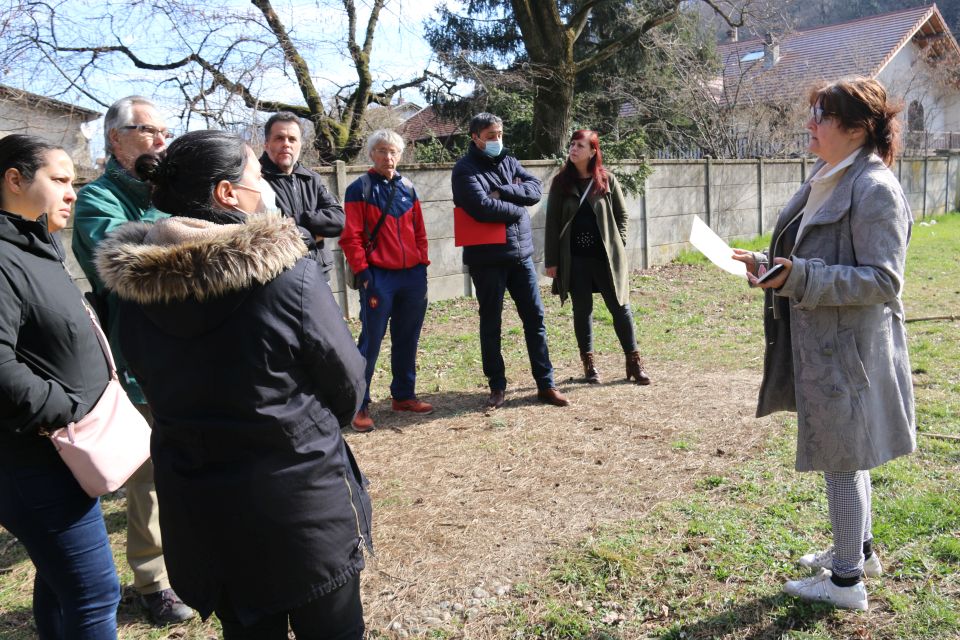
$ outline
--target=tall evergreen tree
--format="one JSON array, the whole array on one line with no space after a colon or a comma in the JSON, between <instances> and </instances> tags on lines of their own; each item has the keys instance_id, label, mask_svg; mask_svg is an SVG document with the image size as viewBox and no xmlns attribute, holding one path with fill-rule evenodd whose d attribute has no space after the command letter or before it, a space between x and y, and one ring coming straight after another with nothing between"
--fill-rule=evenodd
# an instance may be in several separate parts
<instances>
[{"instance_id":1,"label":"tall evergreen tree","mask_svg":"<svg viewBox=\"0 0 960 640\"><path fill-rule=\"evenodd\" d=\"M438 7L436 17L427 23L427 40L445 63L461 77L475 80L482 86L491 78L519 76L529 82L533 97L532 140L531 155L545 157L561 153L574 118L575 93L578 83L589 74L604 75L597 70L617 68L614 59L625 51L642 52L644 48L658 46L651 33L681 16L683 0L468 0L462 14L443 6ZM742 25L746 0L735 4L727 1L703 0L732 25Z\"/></svg>"}]
</instances>

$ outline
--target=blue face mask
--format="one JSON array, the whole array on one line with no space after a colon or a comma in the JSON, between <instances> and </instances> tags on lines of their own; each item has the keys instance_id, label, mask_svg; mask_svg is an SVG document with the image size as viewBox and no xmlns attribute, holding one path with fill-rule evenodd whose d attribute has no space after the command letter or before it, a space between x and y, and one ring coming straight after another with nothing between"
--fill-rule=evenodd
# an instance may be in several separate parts
<instances>
[{"instance_id":1,"label":"blue face mask","mask_svg":"<svg viewBox=\"0 0 960 640\"><path fill-rule=\"evenodd\" d=\"M487 155L494 158L500 155L503 149L503 145L501 140L487 140L482 151Z\"/></svg>"}]
</instances>

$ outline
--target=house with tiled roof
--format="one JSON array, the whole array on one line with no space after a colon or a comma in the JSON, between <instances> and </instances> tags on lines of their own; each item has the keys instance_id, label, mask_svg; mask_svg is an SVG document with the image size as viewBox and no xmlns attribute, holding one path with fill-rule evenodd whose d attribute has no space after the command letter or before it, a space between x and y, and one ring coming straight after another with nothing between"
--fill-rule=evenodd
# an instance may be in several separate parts
<instances>
[{"instance_id":1,"label":"house with tiled roof","mask_svg":"<svg viewBox=\"0 0 960 640\"><path fill-rule=\"evenodd\" d=\"M438 143L449 152L453 151L457 144L464 144L462 139L468 136L468 121L462 121L451 116L441 115L435 105L431 105L424 108L404 121L397 130L407 145L407 150L404 155L407 161L420 159L417 149L418 145L429 143Z\"/></svg>"},{"instance_id":2,"label":"house with tiled roof","mask_svg":"<svg viewBox=\"0 0 960 640\"><path fill-rule=\"evenodd\" d=\"M0 137L16 133L35 135L62 146L71 156L77 168L88 168L93 166L88 142L92 131L89 124L100 117L100 113L69 103L0 84Z\"/></svg>"},{"instance_id":3,"label":"house with tiled roof","mask_svg":"<svg viewBox=\"0 0 960 640\"><path fill-rule=\"evenodd\" d=\"M777 35L729 42L717 46L723 66L723 76L718 100L727 104L752 105L763 103L797 104L802 102L808 88L818 81L857 75L875 78L886 86L890 94L903 100L905 126L911 133L911 147L920 139L925 146L954 148L960 145L950 143L950 132L960 132L960 77L957 73L960 47L935 4Z\"/></svg>"},{"instance_id":4,"label":"house with tiled roof","mask_svg":"<svg viewBox=\"0 0 960 640\"><path fill-rule=\"evenodd\" d=\"M466 128L463 124L451 118L447 118L440 115L435 106L431 105L424 108L406 120L398 131L407 143L413 143L434 138L445 139L457 134L466 133Z\"/></svg>"}]
</instances>

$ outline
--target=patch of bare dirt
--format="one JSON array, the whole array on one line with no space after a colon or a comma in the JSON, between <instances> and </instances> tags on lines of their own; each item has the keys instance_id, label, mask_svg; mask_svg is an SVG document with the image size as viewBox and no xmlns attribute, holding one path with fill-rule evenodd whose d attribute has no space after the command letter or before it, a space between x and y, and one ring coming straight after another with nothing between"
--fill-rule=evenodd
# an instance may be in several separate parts
<instances>
[{"instance_id":1,"label":"patch of bare dirt","mask_svg":"<svg viewBox=\"0 0 960 640\"><path fill-rule=\"evenodd\" d=\"M511 385L504 408L484 413L485 393L438 394L423 396L438 408L433 415L424 417L394 414L385 402L373 405L376 432L346 436L372 485L376 558L370 559L363 580L363 598L369 628L390 637L423 634L444 610L453 613L438 626L452 631L460 619L464 638L500 638L505 634L493 609L474 603L472 615L450 609L486 592L493 598L495 588L532 580L547 570L550 555L579 541L600 525L638 518L658 504L693 490L694 483L749 458L772 433L771 421L753 419L759 375L749 371L701 371L676 366L647 368L655 383L645 388L621 382L623 360L609 355L599 361L607 383L598 386L566 382L579 373L570 367L556 371L559 385L571 400L571 407L557 408L536 403L533 384ZM515 380L528 374L524 371L509 371Z\"/></svg>"}]
</instances>

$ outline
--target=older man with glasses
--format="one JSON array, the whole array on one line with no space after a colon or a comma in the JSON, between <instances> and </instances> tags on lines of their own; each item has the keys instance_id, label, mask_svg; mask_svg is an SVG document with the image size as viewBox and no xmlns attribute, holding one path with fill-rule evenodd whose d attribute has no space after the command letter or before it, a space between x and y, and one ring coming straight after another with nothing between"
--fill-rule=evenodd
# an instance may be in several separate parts
<instances>
[{"instance_id":1,"label":"older man with glasses","mask_svg":"<svg viewBox=\"0 0 960 640\"><path fill-rule=\"evenodd\" d=\"M152 222L167 216L151 206L149 186L135 175L134 164L142 154L162 152L171 136L154 104L142 96L129 96L114 103L107 112L104 123L105 147L108 159L104 174L79 191L76 203L72 249L91 286L98 313L107 331L122 383L130 398L152 424L150 413L143 393L128 369L119 347L116 296L106 291L94 265L94 252L106 235L124 224L135 221ZM140 594L142 605L155 625L166 625L184 621L194 616L192 610L181 602L170 586L163 557L152 461L148 460L127 482L127 559L134 575L134 586Z\"/></svg>"}]
</instances>

